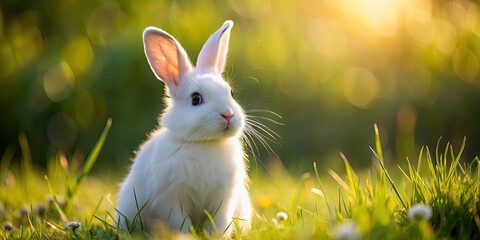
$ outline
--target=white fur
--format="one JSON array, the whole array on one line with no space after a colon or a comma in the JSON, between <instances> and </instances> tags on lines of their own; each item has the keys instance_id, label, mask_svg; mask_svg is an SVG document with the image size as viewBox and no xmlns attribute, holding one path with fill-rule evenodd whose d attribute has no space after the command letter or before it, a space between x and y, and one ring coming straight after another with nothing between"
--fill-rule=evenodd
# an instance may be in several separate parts
<instances>
[{"instance_id":1,"label":"white fur","mask_svg":"<svg viewBox=\"0 0 480 240\"><path fill-rule=\"evenodd\" d=\"M122 185L118 196L119 226L123 229L127 228L125 217L131 222L139 214L136 227L143 225L146 229L151 229L156 222L160 221L168 225L173 229L185 232L203 222L208 230L213 234L217 229L219 234L226 230L227 236L234 227L233 221L238 218L242 228L249 228L252 210L247 187L248 177L244 160L244 152L240 139L245 123L245 115L241 108L230 95L231 88L220 75L224 68L230 30L234 22L228 21L212 35L202 49L199 59L202 67L196 69L192 67L181 45L168 33L156 28L147 28L144 34L145 51L152 69L158 78L166 83L170 98L166 101L167 107L160 118L160 128L152 133L149 139L139 150L129 173ZM204 102L197 106L192 106L192 95L195 91L202 95ZM214 216L214 227L208 220L205 211ZM234 114L229 121L223 115Z\"/></svg>"}]
</instances>

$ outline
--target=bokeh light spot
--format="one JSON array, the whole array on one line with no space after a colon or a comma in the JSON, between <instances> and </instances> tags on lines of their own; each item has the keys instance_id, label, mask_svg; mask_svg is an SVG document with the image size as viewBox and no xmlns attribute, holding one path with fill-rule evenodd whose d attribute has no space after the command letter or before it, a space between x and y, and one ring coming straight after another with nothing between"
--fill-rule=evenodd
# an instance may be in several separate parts
<instances>
[{"instance_id":1,"label":"bokeh light spot","mask_svg":"<svg viewBox=\"0 0 480 240\"><path fill-rule=\"evenodd\" d=\"M470 31L474 30L476 26L477 18L477 10L475 5L466 1L450 1L445 4L445 10L451 19L454 24L465 30Z\"/></svg>"},{"instance_id":2,"label":"bokeh light spot","mask_svg":"<svg viewBox=\"0 0 480 240\"><path fill-rule=\"evenodd\" d=\"M68 62L72 69L74 73L79 74L85 73L89 70L94 57L94 53L90 44L88 38L82 36L74 39L70 41L64 50L63 55L64 59Z\"/></svg>"},{"instance_id":3,"label":"bokeh light spot","mask_svg":"<svg viewBox=\"0 0 480 240\"><path fill-rule=\"evenodd\" d=\"M477 56L470 50L463 46L459 46L455 51L452 58L453 64L453 68L457 76L462 80L468 83L473 83L478 75L479 68L479 64Z\"/></svg>"},{"instance_id":4,"label":"bokeh light spot","mask_svg":"<svg viewBox=\"0 0 480 240\"><path fill-rule=\"evenodd\" d=\"M442 52L446 54L450 54L455 50L457 42L457 33L455 29L452 25L447 22L440 19L435 19L434 22L436 32L435 33L434 45Z\"/></svg>"},{"instance_id":5,"label":"bokeh light spot","mask_svg":"<svg viewBox=\"0 0 480 240\"><path fill-rule=\"evenodd\" d=\"M28 63L41 52L44 44L42 34L36 25L29 22L34 22L38 13L30 11L23 14L20 19L14 23L10 30L12 37L13 48L18 62L20 65L24 65Z\"/></svg>"},{"instance_id":6,"label":"bokeh light spot","mask_svg":"<svg viewBox=\"0 0 480 240\"><path fill-rule=\"evenodd\" d=\"M264 0L260 1L254 0L243 0L245 1L230 0L230 5L233 10L238 14L244 17L250 18L255 19L253 18L258 18L264 15L270 10L271 4L271 0Z\"/></svg>"},{"instance_id":7,"label":"bokeh light spot","mask_svg":"<svg viewBox=\"0 0 480 240\"><path fill-rule=\"evenodd\" d=\"M43 81L43 87L46 94L51 101L56 102L60 102L64 100L70 96L74 88L74 84L75 84L73 72L68 64L64 62L60 62L60 63L53 66L48 69L44 76Z\"/></svg>"},{"instance_id":8,"label":"bokeh light spot","mask_svg":"<svg viewBox=\"0 0 480 240\"><path fill-rule=\"evenodd\" d=\"M109 2L111 3L106 3L97 7L91 14L88 19L87 26L87 32L89 37L91 41L97 44L106 44L106 38L105 40L106 35L110 33L114 29L117 24L120 17L120 6L115 2Z\"/></svg>"},{"instance_id":9,"label":"bokeh light spot","mask_svg":"<svg viewBox=\"0 0 480 240\"><path fill-rule=\"evenodd\" d=\"M431 14L424 9L420 8L414 8L409 11L406 17L406 28L411 37L420 43L427 44L431 43L433 41L435 34L435 26L433 22Z\"/></svg>"},{"instance_id":10,"label":"bokeh light spot","mask_svg":"<svg viewBox=\"0 0 480 240\"><path fill-rule=\"evenodd\" d=\"M319 19L314 19L310 24L308 31L308 36L311 43L316 50L323 56L329 58L334 58L345 55L344 54L346 46L346 38L345 34L342 30L337 23L328 21L323 21Z\"/></svg>"},{"instance_id":11,"label":"bokeh light spot","mask_svg":"<svg viewBox=\"0 0 480 240\"><path fill-rule=\"evenodd\" d=\"M366 69L357 67L354 67L347 70L342 82L342 88L344 96L346 100L355 106L363 109L367 109L373 105L375 101L378 97L380 88L379 83L377 79L373 73Z\"/></svg>"}]
</instances>

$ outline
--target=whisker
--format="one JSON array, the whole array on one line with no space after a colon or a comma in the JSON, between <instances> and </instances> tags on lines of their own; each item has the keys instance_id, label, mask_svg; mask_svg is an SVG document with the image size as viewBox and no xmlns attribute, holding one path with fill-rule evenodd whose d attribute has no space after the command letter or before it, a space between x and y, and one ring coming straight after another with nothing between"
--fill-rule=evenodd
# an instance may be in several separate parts
<instances>
[{"instance_id":1,"label":"whisker","mask_svg":"<svg viewBox=\"0 0 480 240\"><path fill-rule=\"evenodd\" d=\"M254 129L253 130L252 132L251 132L253 136L257 137L256 138L260 143L267 151L268 152L272 155L277 156L275 152L273 150L268 142L263 135L262 135Z\"/></svg>"},{"instance_id":2,"label":"whisker","mask_svg":"<svg viewBox=\"0 0 480 240\"><path fill-rule=\"evenodd\" d=\"M258 168L258 162L260 162L262 166L266 169L267 169L266 165L261 161L259 159L257 156L259 155L259 150L257 145L253 138L251 131L251 129L248 129L248 131L244 132L244 134L242 137L244 141L250 148L250 153L251 153L257 168Z\"/></svg>"},{"instance_id":3,"label":"whisker","mask_svg":"<svg viewBox=\"0 0 480 240\"><path fill-rule=\"evenodd\" d=\"M276 120L275 118L282 119L281 115L273 111L268 110L264 109L248 109L245 104L244 106L246 117L245 121L246 125L244 133L244 142L250 149L255 160L258 154L259 156L259 149L256 141L271 155L278 157L270 145L270 143L280 144L277 139L282 137L261 121L272 123L279 125L283 125L281 122ZM264 115L269 115L273 117L271 117Z\"/></svg>"},{"instance_id":4,"label":"whisker","mask_svg":"<svg viewBox=\"0 0 480 240\"><path fill-rule=\"evenodd\" d=\"M281 138L280 135L279 135L271 129L262 123L251 119L246 121L248 122L248 123L262 132L268 135L270 137L267 139L271 139L272 141L273 142L278 143L278 140L275 138Z\"/></svg>"},{"instance_id":5,"label":"whisker","mask_svg":"<svg viewBox=\"0 0 480 240\"><path fill-rule=\"evenodd\" d=\"M270 138L263 135L256 129L255 129L254 125L250 124L250 125L246 130L245 132L253 139L254 138L266 149L269 154L273 155L278 157L271 147L268 141L278 143L278 141L271 139ZM254 142L256 141L251 140Z\"/></svg>"},{"instance_id":6,"label":"whisker","mask_svg":"<svg viewBox=\"0 0 480 240\"><path fill-rule=\"evenodd\" d=\"M251 136L247 135L250 133L246 132L241 136L242 141L244 142L245 146L250 153L252 154L254 159L256 159L258 154L258 148L253 140L254 139L250 140Z\"/></svg>"},{"instance_id":7,"label":"whisker","mask_svg":"<svg viewBox=\"0 0 480 240\"><path fill-rule=\"evenodd\" d=\"M279 135L270 128L263 123L257 120L253 119L248 119L247 121L250 123L254 124L254 126L257 126L259 128L264 128L261 130L265 129L264 130L269 132L276 136L276 137L280 137L280 135Z\"/></svg>"},{"instance_id":8,"label":"whisker","mask_svg":"<svg viewBox=\"0 0 480 240\"><path fill-rule=\"evenodd\" d=\"M267 117L261 116L256 116L250 115L252 116L248 116L252 119L259 119L263 120L279 125L284 125L284 124L280 122Z\"/></svg>"},{"instance_id":9,"label":"whisker","mask_svg":"<svg viewBox=\"0 0 480 240\"><path fill-rule=\"evenodd\" d=\"M283 119L281 115L273 111L265 109L249 109L244 111L247 113L268 113L273 115L278 118Z\"/></svg>"},{"instance_id":10,"label":"whisker","mask_svg":"<svg viewBox=\"0 0 480 240\"><path fill-rule=\"evenodd\" d=\"M259 78L253 77L244 77L244 79L248 79L256 81L258 83L259 83L261 82L257 79Z\"/></svg>"}]
</instances>

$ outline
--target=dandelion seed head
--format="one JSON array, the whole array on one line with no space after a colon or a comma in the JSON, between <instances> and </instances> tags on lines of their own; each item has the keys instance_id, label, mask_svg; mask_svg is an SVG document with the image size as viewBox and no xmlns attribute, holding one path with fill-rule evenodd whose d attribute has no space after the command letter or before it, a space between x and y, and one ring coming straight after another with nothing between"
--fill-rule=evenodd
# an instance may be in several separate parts
<instances>
[{"instance_id":1,"label":"dandelion seed head","mask_svg":"<svg viewBox=\"0 0 480 240\"><path fill-rule=\"evenodd\" d=\"M432 210L430 206L425 204L415 204L409 209L408 214L408 218L411 219L422 219L429 220L432 216Z\"/></svg>"},{"instance_id":2,"label":"dandelion seed head","mask_svg":"<svg viewBox=\"0 0 480 240\"><path fill-rule=\"evenodd\" d=\"M361 237L359 229L356 223L352 221L346 221L341 223L340 223L334 227L333 232L333 239L340 240L356 240L361 239Z\"/></svg>"}]
</instances>

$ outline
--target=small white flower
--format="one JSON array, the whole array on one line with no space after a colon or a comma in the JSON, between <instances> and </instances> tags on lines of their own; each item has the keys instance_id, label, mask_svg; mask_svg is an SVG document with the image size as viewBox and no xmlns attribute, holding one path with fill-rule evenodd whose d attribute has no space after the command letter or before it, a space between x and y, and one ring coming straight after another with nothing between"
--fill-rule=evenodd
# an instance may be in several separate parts
<instances>
[{"instance_id":1,"label":"small white flower","mask_svg":"<svg viewBox=\"0 0 480 240\"><path fill-rule=\"evenodd\" d=\"M430 206L423 204L415 204L409 209L408 214L408 218L411 219L422 219L429 220L432 216L432 210Z\"/></svg>"},{"instance_id":2,"label":"small white flower","mask_svg":"<svg viewBox=\"0 0 480 240\"><path fill-rule=\"evenodd\" d=\"M73 221L66 223L64 226L64 230L71 230L75 232L78 229L82 226L80 222Z\"/></svg>"},{"instance_id":3,"label":"small white flower","mask_svg":"<svg viewBox=\"0 0 480 240\"><path fill-rule=\"evenodd\" d=\"M357 240L361 239L361 236L360 231L356 223L348 219L348 221L343 222L336 225L333 230L333 238L339 240Z\"/></svg>"},{"instance_id":4,"label":"small white flower","mask_svg":"<svg viewBox=\"0 0 480 240\"><path fill-rule=\"evenodd\" d=\"M278 222L285 221L288 219L288 214L284 212L278 212L276 215L276 220L277 218Z\"/></svg>"}]
</instances>

